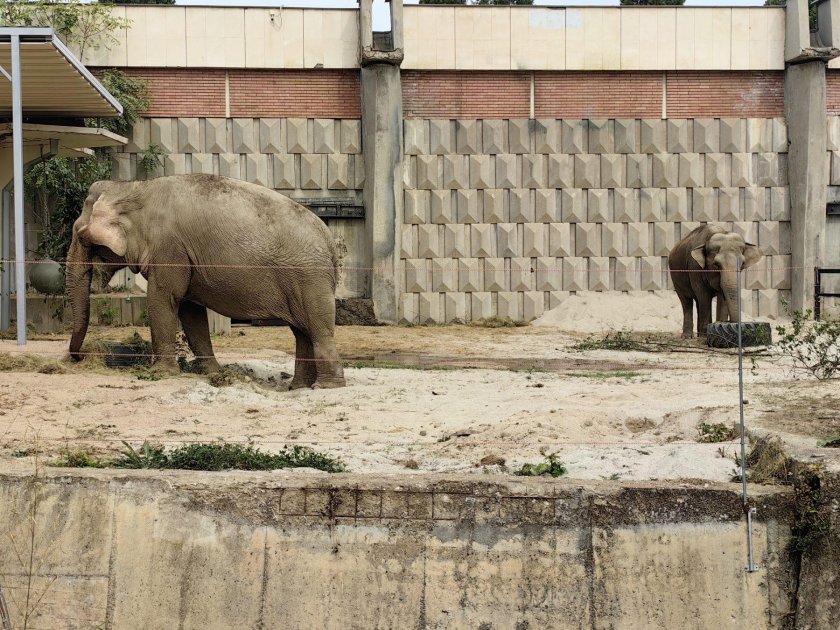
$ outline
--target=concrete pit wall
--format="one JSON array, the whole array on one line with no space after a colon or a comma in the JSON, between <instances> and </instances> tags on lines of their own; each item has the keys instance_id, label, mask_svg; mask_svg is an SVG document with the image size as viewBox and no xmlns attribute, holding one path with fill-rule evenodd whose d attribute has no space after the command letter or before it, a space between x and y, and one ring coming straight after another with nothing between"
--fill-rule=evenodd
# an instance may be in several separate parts
<instances>
[{"instance_id":1,"label":"concrete pit wall","mask_svg":"<svg viewBox=\"0 0 840 630\"><path fill-rule=\"evenodd\" d=\"M794 583L789 552L792 499L787 489L756 489L755 550L760 572L746 574L746 539L738 488L733 485L641 484L576 483L502 478L405 477L375 478L353 475L75 471L47 469L34 478L30 471L0 475L0 527L5 551L0 556L0 585L15 627L20 627L31 575L29 628L535 628L643 628L788 627Z\"/></svg>"}]
</instances>

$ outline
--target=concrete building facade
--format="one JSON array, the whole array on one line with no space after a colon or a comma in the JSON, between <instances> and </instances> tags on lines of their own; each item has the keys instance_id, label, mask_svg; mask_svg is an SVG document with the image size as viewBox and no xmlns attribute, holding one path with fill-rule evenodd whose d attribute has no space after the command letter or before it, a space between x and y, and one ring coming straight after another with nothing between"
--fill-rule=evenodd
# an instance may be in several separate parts
<instances>
[{"instance_id":1,"label":"concrete building facade","mask_svg":"<svg viewBox=\"0 0 840 630\"><path fill-rule=\"evenodd\" d=\"M371 298L380 320L409 323L467 321L496 316L531 321L575 291L668 291L667 252L682 236L703 222L720 223L761 247L766 258L745 276L744 300L746 316L775 316L786 299L797 309L813 305L813 266L840 263L840 224L826 216L826 203L840 199L840 74L835 49L840 0L827 0L820 8L820 32L809 33L804 0L779 8L579 8L403 6L391 1L391 31L372 32L369 0L357 10L329 10L171 7L117 7L132 23L111 50L92 51L84 61L95 67L118 67L149 82L154 105L134 129L131 146L114 156L115 177L127 179L179 173L218 173L269 186L317 207L347 251L340 296ZM166 152L163 167L152 173L138 172L136 155L154 143Z\"/></svg>"}]
</instances>

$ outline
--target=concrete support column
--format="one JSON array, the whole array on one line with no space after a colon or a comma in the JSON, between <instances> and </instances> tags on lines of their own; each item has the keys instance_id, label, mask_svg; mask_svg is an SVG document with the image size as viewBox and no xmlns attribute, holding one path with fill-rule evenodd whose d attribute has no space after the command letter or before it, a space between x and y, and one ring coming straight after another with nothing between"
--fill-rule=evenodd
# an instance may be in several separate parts
<instances>
[{"instance_id":1,"label":"concrete support column","mask_svg":"<svg viewBox=\"0 0 840 630\"><path fill-rule=\"evenodd\" d=\"M360 0L360 41L362 128L362 147L365 164L364 202L369 267L373 268L369 276L369 295L373 301L375 315L379 321L396 323L398 316L398 296L400 289L398 274L397 218L402 211L402 98L400 72L402 57L401 0L393 0L391 16L391 45L384 49L377 49L372 33L371 16L371 0Z\"/></svg>"},{"instance_id":2,"label":"concrete support column","mask_svg":"<svg viewBox=\"0 0 840 630\"><path fill-rule=\"evenodd\" d=\"M791 283L791 308L801 311L813 307L814 292L813 269L823 263L825 252L826 196L828 184L826 102L826 63L840 54L834 39L835 23L840 2L833 0L823 3L818 13L819 20L818 31L813 38L809 28L809 0L789 0L786 4L785 79L785 112L788 130L788 175L791 212L791 248L792 258Z\"/></svg>"},{"instance_id":3,"label":"concrete support column","mask_svg":"<svg viewBox=\"0 0 840 630\"><path fill-rule=\"evenodd\" d=\"M791 308L800 311L813 307L814 291L813 268L821 264L824 256L824 240L828 176L826 166L826 96L825 63L821 61L811 61L787 66L785 72L785 112L787 121L789 145L788 160L788 173L791 210L791 248L792 258L791 283Z\"/></svg>"}]
</instances>

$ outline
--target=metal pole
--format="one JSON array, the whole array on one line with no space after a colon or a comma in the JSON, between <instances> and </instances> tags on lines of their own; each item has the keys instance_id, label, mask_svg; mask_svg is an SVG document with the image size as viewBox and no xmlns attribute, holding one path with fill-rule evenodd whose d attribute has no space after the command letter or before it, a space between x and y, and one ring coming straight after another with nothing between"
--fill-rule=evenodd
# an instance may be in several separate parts
<instances>
[{"instance_id":1,"label":"metal pole","mask_svg":"<svg viewBox=\"0 0 840 630\"><path fill-rule=\"evenodd\" d=\"M742 298L741 294L742 278L741 261L739 256L737 263L738 267L737 276L737 321L738 361L739 398L741 467L742 489L742 505L747 517L748 559L747 572L755 572L759 568L753 563L752 517L755 512L755 508L750 507L747 492L746 457L746 436L744 414L743 369L742 315Z\"/></svg>"},{"instance_id":2,"label":"metal pole","mask_svg":"<svg viewBox=\"0 0 840 630\"><path fill-rule=\"evenodd\" d=\"M21 79L20 36L14 33L11 37L12 69L12 101L13 135L14 191L16 303L17 327L17 345L26 345L26 296L25 273L25 233L23 204L24 196L23 165L22 98Z\"/></svg>"},{"instance_id":3,"label":"metal pole","mask_svg":"<svg viewBox=\"0 0 840 630\"><path fill-rule=\"evenodd\" d=\"M10 232L11 224L11 196L9 191L5 189L2 192L2 214L0 220L0 260L5 261L0 272L0 332L8 329L10 325L10 264L9 266L11 236Z\"/></svg>"}]
</instances>

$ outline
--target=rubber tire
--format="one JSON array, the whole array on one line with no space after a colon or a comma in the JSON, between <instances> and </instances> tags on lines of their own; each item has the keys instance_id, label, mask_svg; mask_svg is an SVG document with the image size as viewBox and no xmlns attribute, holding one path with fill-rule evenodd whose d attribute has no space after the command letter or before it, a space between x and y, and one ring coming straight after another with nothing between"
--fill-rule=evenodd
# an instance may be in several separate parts
<instances>
[{"instance_id":1,"label":"rubber tire","mask_svg":"<svg viewBox=\"0 0 840 630\"><path fill-rule=\"evenodd\" d=\"M140 365L150 365L150 357L144 355L149 351L142 346L130 344L110 344L104 357L105 363L108 368L128 368Z\"/></svg>"},{"instance_id":2,"label":"rubber tire","mask_svg":"<svg viewBox=\"0 0 840 630\"><path fill-rule=\"evenodd\" d=\"M714 322L709 325L707 331L707 346L721 348L738 348L738 322ZM761 322L742 322L742 347L768 346L772 344L772 330L769 323Z\"/></svg>"}]
</instances>

